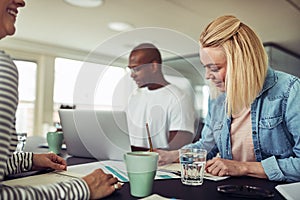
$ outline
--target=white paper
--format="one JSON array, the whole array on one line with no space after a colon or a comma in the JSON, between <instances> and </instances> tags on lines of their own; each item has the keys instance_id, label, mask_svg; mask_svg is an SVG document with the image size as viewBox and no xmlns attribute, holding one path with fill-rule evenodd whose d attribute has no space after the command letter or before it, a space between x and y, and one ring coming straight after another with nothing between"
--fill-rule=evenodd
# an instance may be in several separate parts
<instances>
[{"instance_id":1,"label":"white paper","mask_svg":"<svg viewBox=\"0 0 300 200\"><path fill-rule=\"evenodd\" d=\"M159 166L158 170L168 171L172 173L172 172L175 173L180 173L181 169L180 163L174 163L170 164L161 166ZM215 176L206 172L205 171L204 178L205 179L209 180L218 181L223 180L228 178L231 176Z\"/></svg>"},{"instance_id":2,"label":"white paper","mask_svg":"<svg viewBox=\"0 0 300 200\"><path fill-rule=\"evenodd\" d=\"M2 184L10 186L17 186L15 185L27 186L31 185L32 186L43 185L48 184L65 181L68 180L82 177L82 175L68 172L66 171L56 171L52 172L43 174L25 177L9 180L1 182Z\"/></svg>"},{"instance_id":3,"label":"white paper","mask_svg":"<svg viewBox=\"0 0 300 200\"><path fill-rule=\"evenodd\" d=\"M175 198L167 198L157 194L153 194L149 196L141 199L139 200L175 200Z\"/></svg>"},{"instance_id":4,"label":"white paper","mask_svg":"<svg viewBox=\"0 0 300 200\"><path fill-rule=\"evenodd\" d=\"M104 172L113 174L116 177L122 182L128 182L128 178L125 163L122 161L116 161L109 160L105 161L101 161L83 164L71 166L68 169L68 171L73 173L86 175L90 173L96 169L101 168ZM180 178L180 177L170 172L166 172L160 171L158 170L156 174L155 180L162 179L167 179Z\"/></svg>"},{"instance_id":5,"label":"white paper","mask_svg":"<svg viewBox=\"0 0 300 200\"><path fill-rule=\"evenodd\" d=\"M101 168L105 173L109 173L118 178L120 182L128 182L128 178L125 163L121 161L114 161L108 160L106 161L100 161L88 163L83 164L75 165L68 167L67 171L56 171L44 174L19 178L2 182L3 184L11 186L18 185L41 185L64 181L76 178L80 178L85 176L91 173L96 169ZM173 173L168 172L164 172L157 170L155 180L162 179L166 179L181 178Z\"/></svg>"},{"instance_id":6,"label":"white paper","mask_svg":"<svg viewBox=\"0 0 300 200\"><path fill-rule=\"evenodd\" d=\"M280 185L277 185L275 188L288 200L299 200L300 194L300 182L296 182L298 183L292 183Z\"/></svg>"}]
</instances>

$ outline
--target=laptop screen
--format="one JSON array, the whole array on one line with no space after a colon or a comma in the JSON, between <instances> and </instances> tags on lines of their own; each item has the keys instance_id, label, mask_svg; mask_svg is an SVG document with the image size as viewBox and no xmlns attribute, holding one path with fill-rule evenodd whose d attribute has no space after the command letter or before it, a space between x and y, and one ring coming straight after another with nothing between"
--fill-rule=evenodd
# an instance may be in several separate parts
<instances>
[{"instance_id":1,"label":"laptop screen","mask_svg":"<svg viewBox=\"0 0 300 200\"><path fill-rule=\"evenodd\" d=\"M127 120L125 111L89 110L65 109L60 109L59 114L61 122L68 154L75 156L93 158L100 160L123 160L123 154L126 152L131 151Z\"/></svg>"}]
</instances>

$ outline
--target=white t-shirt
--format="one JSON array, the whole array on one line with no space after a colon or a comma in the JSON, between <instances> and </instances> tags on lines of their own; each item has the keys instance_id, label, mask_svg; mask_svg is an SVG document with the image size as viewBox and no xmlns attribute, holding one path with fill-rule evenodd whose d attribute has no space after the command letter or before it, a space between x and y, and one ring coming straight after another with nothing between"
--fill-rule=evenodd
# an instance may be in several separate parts
<instances>
[{"instance_id":1,"label":"white t-shirt","mask_svg":"<svg viewBox=\"0 0 300 200\"><path fill-rule=\"evenodd\" d=\"M170 84L166 86L155 90L149 90L146 88L142 88L135 90L131 96L129 96L127 115L128 125L131 143L132 146L145 147L149 148L148 137L146 129L146 123L148 123L153 146L153 148L167 148L169 147L168 143L169 131L173 131L178 130L191 132L191 134L194 134L195 111L192 98L174 85Z\"/></svg>"}]
</instances>

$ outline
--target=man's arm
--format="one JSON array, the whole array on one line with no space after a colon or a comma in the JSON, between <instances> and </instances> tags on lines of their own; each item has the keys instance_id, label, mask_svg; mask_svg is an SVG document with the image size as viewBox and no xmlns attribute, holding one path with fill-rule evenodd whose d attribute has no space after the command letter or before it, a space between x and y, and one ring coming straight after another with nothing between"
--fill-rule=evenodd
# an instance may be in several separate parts
<instances>
[{"instance_id":1,"label":"man's arm","mask_svg":"<svg viewBox=\"0 0 300 200\"><path fill-rule=\"evenodd\" d=\"M170 131L169 134L168 142L169 146L169 150L175 150L179 149L183 146L187 144L190 144L193 140L194 135L191 133L187 131Z\"/></svg>"}]
</instances>

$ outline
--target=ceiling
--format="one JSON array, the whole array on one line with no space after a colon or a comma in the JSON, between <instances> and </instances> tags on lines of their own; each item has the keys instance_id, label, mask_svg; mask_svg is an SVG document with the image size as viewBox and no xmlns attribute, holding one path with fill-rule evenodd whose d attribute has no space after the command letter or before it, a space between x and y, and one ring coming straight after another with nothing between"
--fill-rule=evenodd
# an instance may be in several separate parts
<instances>
[{"instance_id":1,"label":"ceiling","mask_svg":"<svg viewBox=\"0 0 300 200\"><path fill-rule=\"evenodd\" d=\"M147 41L152 42L160 48L164 49L163 55L175 54L180 55L194 54L198 52L198 38L201 32L208 23L218 16L226 14L231 14L236 16L255 30L264 42L272 42L296 54L300 55L300 0L196 0L105 0L101 6L94 8L81 8L69 5L62 0L25 0L26 4L26 8L20 10L17 22L17 32L13 38L16 39L68 48L86 52L95 52L111 56L118 57L127 55L131 48L140 43ZM120 21L129 23L136 28L128 32L122 33L108 29L108 22Z\"/></svg>"}]
</instances>

